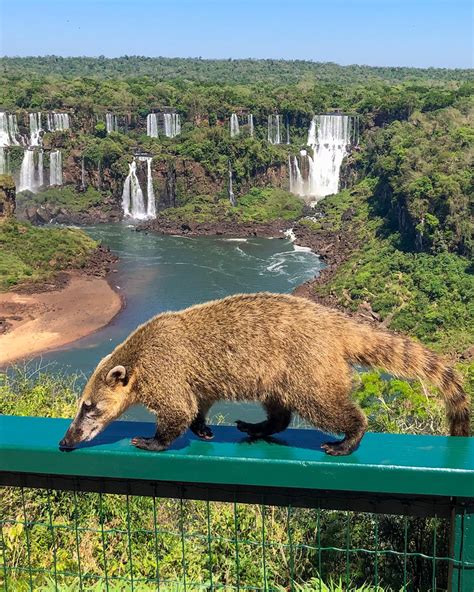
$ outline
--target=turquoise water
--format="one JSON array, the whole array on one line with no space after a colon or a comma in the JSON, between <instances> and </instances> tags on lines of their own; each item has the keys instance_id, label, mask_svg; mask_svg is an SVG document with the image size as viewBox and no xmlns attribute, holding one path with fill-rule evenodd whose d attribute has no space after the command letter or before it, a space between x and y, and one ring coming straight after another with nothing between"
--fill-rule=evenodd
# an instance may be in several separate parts
<instances>
[{"instance_id":1,"label":"turquoise water","mask_svg":"<svg viewBox=\"0 0 474 592\"><path fill-rule=\"evenodd\" d=\"M262 238L232 239L220 237L184 237L162 236L137 232L131 227L118 224L86 228L90 235L101 241L120 257L111 280L126 300L126 307L107 327L60 350L44 354L41 358L43 364L53 363L53 369L89 375L100 359L109 352L140 324L156 314L168 310L178 310L194 304L240 292L270 291L288 293L300 284L318 274L323 265L317 255L294 246L288 239L266 239ZM222 413L231 420L230 408L234 406L220 404L213 409L214 416ZM255 406L239 406L238 418L245 418L249 415L241 413L245 408L255 419ZM135 409L128 412L128 418L143 419L143 412Z\"/></svg>"}]
</instances>

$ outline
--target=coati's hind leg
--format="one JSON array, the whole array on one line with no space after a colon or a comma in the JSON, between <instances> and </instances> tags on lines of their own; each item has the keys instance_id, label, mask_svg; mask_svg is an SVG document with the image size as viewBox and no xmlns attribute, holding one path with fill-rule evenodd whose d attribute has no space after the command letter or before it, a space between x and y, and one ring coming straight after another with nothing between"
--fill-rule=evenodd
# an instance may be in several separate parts
<instances>
[{"instance_id":1,"label":"coati's hind leg","mask_svg":"<svg viewBox=\"0 0 474 592\"><path fill-rule=\"evenodd\" d=\"M293 399L295 412L318 428L326 432L335 434L344 433L344 440L324 443L321 447L327 454L336 456L349 454L357 448L367 428L367 418L361 410L349 397L351 388L349 377L345 380L341 380L338 385L316 385L308 390L304 396L298 396Z\"/></svg>"},{"instance_id":2,"label":"coati's hind leg","mask_svg":"<svg viewBox=\"0 0 474 592\"><path fill-rule=\"evenodd\" d=\"M291 411L287 409L277 402L272 401L264 403L264 406L267 412L267 419L258 423L250 423L239 420L236 421L237 428L241 431L248 434L252 438L264 438L285 430L288 426L291 420Z\"/></svg>"},{"instance_id":3,"label":"coati's hind leg","mask_svg":"<svg viewBox=\"0 0 474 592\"><path fill-rule=\"evenodd\" d=\"M335 442L328 442L321 445L321 447L327 454L336 456L349 454L357 448L365 433L367 428L367 418L357 405L354 404L349 401L345 408L344 417L344 421L340 423L338 428L330 431L341 431L345 436L343 440Z\"/></svg>"},{"instance_id":4,"label":"coati's hind leg","mask_svg":"<svg viewBox=\"0 0 474 592\"><path fill-rule=\"evenodd\" d=\"M209 404L201 404L198 413L196 417L193 421L190 426L190 430L199 437L203 439L208 440L212 439L214 435L211 429L206 422L206 416L209 409Z\"/></svg>"}]
</instances>

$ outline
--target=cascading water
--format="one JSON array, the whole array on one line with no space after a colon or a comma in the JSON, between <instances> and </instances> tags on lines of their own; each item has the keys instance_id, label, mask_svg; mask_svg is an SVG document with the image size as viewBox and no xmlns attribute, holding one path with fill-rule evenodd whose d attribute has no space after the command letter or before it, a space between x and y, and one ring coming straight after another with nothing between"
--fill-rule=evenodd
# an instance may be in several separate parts
<instances>
[{"instance_id":1,"label":"cascading water","mask_svg":"<svg viewBox=\"0 0 474 592\"><path fill-rule=\"evenodd\" d=\"M106 129L107 133L115 132L118 131L118 123L117 116L111 113L106 113Z\"/></svg>"},{"instance_id":2,"label":"cascading water","mask_svg":"<svg viewBox=\"0 0 474 592\"><path fill-rule=\"evenodd\" d=\"M27 190L31 191L35 191L37 186L35 176L34 150L29 149L25 150L20 170L20 174L19 185L18 190L19 192Z\"/></svg>"},{"instance_id":3,"label":"cascading water","mask_svg":"<svg viewBox=\"0 0 474 592\"><path fill-rule=\"evenodd\" d=\"M233 190L233 176L232 169L230 161L229 162L229 167L228 174L229 178L228 191L228 195L230 202L234 208L237 204Z\"/></svg>"},{"instance_id":4,"label":"cascading water","mask_svg":"<svg viewBox=\"0 0 474 592\"><path fill-rule=\"evenodd\" d=\"M240 132L238 118L237 116L234 112L231 116L230 121L230 136L233 137L237 136Z\"/></svg>"},{"instance_id":5,"label":"cascading water","mask_svg":"<svg viewBox=\"0 0 474 592\"><path fill-rule=\"evenodd\" d=\"M357 141L357 130L356 121L353 117L345 115L316 115L312 119L308 134L307 144L312 147L312 154L302 150L299 157L290 158L289 172L290 176L290 191L296 195L303 197L312 197L315 201L328 195L337 193L339 189L339 180L340 170L343 159L347 154L352 143Z\"/></svg>"},{"instance_id":6,"label":"cascading water","mask_svg":"<svg viewBox=\"0 0 474 592\"><path fill-rule=\"evenodd\" d=\"M248 117L248 121L249 135L252 136L254 135L254 127L253 114L249 114Z\"/></svg>"},{"instance_id":7,"label":"cascading water","mask_svg":"<svg viewBox=\"0 0 474 592\"><path fill-rule=\"evenodd\" d=\"M164 121L164 132L166 137L172 138L180 134L181 130L180 118L179 114L175 113L163 113Z\"/></svg>"},{"instance_id":8,"label":"cascading water","mask_svg":"<svg viewBox=\"0 0 474 592\"><path fill-rule=\"evenodd\" d=\"M0 146L0 174L4 174L7 173L7 168L5 150L3 146Z\"/></svg>"},{"instance_id":9,"label":"cascading water","mask_svg":"<svg viewBox=\"0 0 474 592\"><path fill-rule=\"evenodd\" d=\"M44 176L43 155L43 151L41 148L38 153L37 174L38 188L42 187L44 184Z\"/></svg>"},{"instance_id":10,"label":"cascading water","mask_svg":"<svg viewBox=\"0 0 474 592\"><path fill-rule=\"evenodd\" d=\"M151 113L147 115L147 136L152 137L158 137L158 127L157 114L153 113Z\"/></svg>"},{"instance_id":11,"label":"cascading water","mask_svg":"<svg viewBox=\"0 0 474 592\"><path fill-rule=\"evenodd\" d=\"M268 141L272 144L281 144L281 131L280 133L282 116L280 115L268 115L268 122L267 127L268 125L267 136Z\"/></svg>"},{"instance_id":12,"label":"cascading water","mask_svg":"<svg viewBox=\"0 0 474 592\"><path fill-rule=\"evenodd\" d=\"M307 182L304 181L300 168L297 156L290 157L289 156L289 161L290 192L301 197L305 197L307 190ZM299 154L303 157L307 156L306 150L302 150Z\"/></svg>"},{"instance_id":13,"label":"cascading water","mask_svg":"<svg viewBox=\"0 0 474 592\"><path fill-rule=\"evenodd\" d=\"M50 152L50 186L57 185L62 185L62 153L58 150Z\"/></svg>"},{"instance_id":14,"label":"cascading water","mask_svg":"<svg viewBox=\"0 0 474 592\"><path fill-rule=\"evenodd\" d=\"M156 218L156 208L154 191L153 186L151 165L152 161L152 157L146 157L147 167L147 218Z\"/></svg>"},{"instance_id":15,"label":"cascading water","mask_svg":"<svg viewBox=\"0 0 474 592\"><path fill-rule=\"evenodd\" d=\"M29 113L30 140L29 145L32 146L37 146L41 145L41 134L42 130L41 117L41 112L35 113Z\"/></svg>"},{"instance_id":16,"label":"cascading water","mask_svg":"<svg viewBox=\"0 0 474 592\"><path fill-rule=\"evenodd\" d=\"M351 117L346 115L315 115L311 123L308 135L308 143L313 149L313 157L309 159L309 194L317 198L337 193L339 189L339 176L341 165L351 143Z\"/></svg>"},{"instance_id":17,"label":"cascading water","mask_svg":"<svg viewBox=\"0 0 474 592\"><path fill-rule=\"evenodd\" d=\"M124 216L136 219L147 219L147 214L145 209L143 193L138 180L136 172L137 166L135 157L129 166L129 173L125 180L122 195L122 204Z\"/></svg>"},{"instance_id":18,"label":"cascading water","mask_svg":"<svg viewBox=\"0 0 474 592\"><path fill-rule=\"evenodd\" d=\"M56 113L48 113L47 120L48 130L53 132L56 131L61 131L66 130L70 128L69 114L65 113Z\"/></svg>"},{"instance_id":19,"label":"cascading water","mask_svg":"<svg viewBox=\"0 0 474 592\"><path fill-rule=\"evenodd\" d=\"M19 145L18 137L19 133L16 116L15 114L8 114L4 112L0 112L0 147L7 147L11 145Z\"/></svg>"}]
</instances>

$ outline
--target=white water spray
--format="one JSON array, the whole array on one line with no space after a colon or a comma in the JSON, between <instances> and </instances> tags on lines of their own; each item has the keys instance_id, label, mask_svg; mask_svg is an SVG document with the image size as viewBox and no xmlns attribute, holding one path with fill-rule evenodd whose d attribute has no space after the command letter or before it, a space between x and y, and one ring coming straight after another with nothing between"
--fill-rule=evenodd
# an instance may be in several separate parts
<instances>
[{"instance_id":1,"label":"white water spray","mask_svg":"<svg viewBox=\"0 0 474 592\"><path fill-rule=\"evenodd\" d=\"M41 117L41 112L31 113L29 115L30 140L29 145L32 146L39 146L41 143L41 134L42 130Z\"/></svg>"},{"instance_id":2,"label":"white water spray","mask_svg":"<svg viewBox=\"0 0 474 592\"><path fill-rule=\"evenodd\" d=\"M300 157L290 158L290 191L302 197L313 197L315 201L329 195L339 192L339 181L340 171L343 159L348 153L352 142L356 141L355 122L353 117L345 115L316 115L312 119L308 134L307 144L312 147L312 155L301 150Z\"/></svg>"},{"instance_id":3,"label":"white water spray","mask_svg":"<svg viewBox=\"0 0 474 592\"><path fill-rule=\"evenodd\" d=\"M50 185L62 185L62 153L58 150L50 152Z\"/></svg>"},{"instance_id":4,"label":"white water spray","mask_svg":"<svg viewBox=\"0 0 474 592\"><path fill-rule=\"evenodd\" d=\"M48 130L53 132L66 130L70 128L69 114L65 113L58 113L52 112L54 113L48 113L47 120Z\"/></svg>"},{"instance_id":5,"label":"white water spray","mask_svg":"<svg viewBox=\"0 0 474 592\"><path fill-rule=\"evenodd\" d=\"M254 135L254 127L253 114L249 114L248 117L248 121L249 135L252 136Z\"/></svg>"},{"instance_id":6,"label":"white water spray","mask_svg":"<svg viewBox=\"0 0 474 592\"><path fill-rule=\"evenodd\" d=\"M180 118L179 114L175 113L163 113L164 123L164 132L166 137L172 138L180 134L181 130Z\"/></svg>"},{"instance_id":7,"label":"white water spray","mask_svg":"<svg viewBox=\"0 0 474 592\"><path fill-rule=\"evenodd\" d=\"M152 157L146 157L147 167L147 218L156 218L156 207L154 191L153 186L152 174L151 165L152 161Z\"/></svg>"},{"instance_id":8,"label":"white water spray","mask_svg":"<svg viewBox=\"0 0 474 592\"><path fill-rule=\"evenodd\" d=\"M157 114L153 113L151 113L147 115L147 136L152 137L158 137L158 129Z\"/></svg>"},{"instance_id":9,"label":"white water spray","mask_svg":"<svg viewBox=\"0 0 474 592\"><path fill-rule=\"evenodd\" d=\"M281 144L281 129L282 115L268 115L267 132L267 137L268 141L272 144Z\"/></svg>"},{"instance_id":10,"label":"white water spray","mask_svg":"<svg viewBox=\"0 0 474 592\"><path fill-rule=\"evenodd\" d=\"M146 219L147 217L144 202L143 192L140 186L136 172L137 167L135 157L129 165L129 173L125 180L122 195L122 208L123 206L124 217L130 217L136 219Z\"/></svg>"},{"instance_id":11,"label":"white water spray","mask_svg":"<svg viewBox=\"0 0 474 592\"><path fill-rule=\"evenodd\" d=\"M108 134L112 132L114 132L118 131L118 123L117 116L111 113L106 113L106 130Z\"/></svg>"},{"instance_id":12,"label":"white water spray","mask_svg":"<svg viewBox=\"0 0 474 592\"><path fill-rule=\"evenodd\" d=\"M238 136L240 132L238 118L237 116L234 112L231 116L230 121L230 137L234 137Z\"/></svg>"},{"instance_id":13,"label":"white water spray","mask_svg":"<svg viewBox=\"0 0 474 592\"><path fill-rule=\"evenodd\" d=\"M34 192L37 188L37 182L36 184L35 174L34 151L30 149L25 150L20 170L20 177L18 190L19 192L27 190Z\"/></svg>"},{"instance_id":14,"label":"white water spray","mask_svg":"<svg viewBox=\"0 0 474 592\"><path fill-rule=\"evenodd\" d=\"M0 112L0 147L6 147L12 145L19 145L18 138L20 134L19 133L17 121L15 114L8 114L4 112Z\"/></svg>"}]
</instances>

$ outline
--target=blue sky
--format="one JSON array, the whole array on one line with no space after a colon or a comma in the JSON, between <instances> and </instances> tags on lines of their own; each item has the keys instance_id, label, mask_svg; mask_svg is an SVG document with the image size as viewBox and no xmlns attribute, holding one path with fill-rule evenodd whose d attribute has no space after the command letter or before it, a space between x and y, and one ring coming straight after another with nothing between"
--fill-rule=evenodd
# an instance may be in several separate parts
<instances>
[{"instance_id":1,"label":"blue sky","mask_svg":"<svg viewBox=\"0 0 474 592\"><path fill-rule=\"evenodd\" d=\"M220 58L278 58L396 66L473 67L473 2L468 0L215 0L97 0L0 0L0 54L5 55L79 55L112 57L126 54L154 56Z\"/></svg>"}]
</instances>

